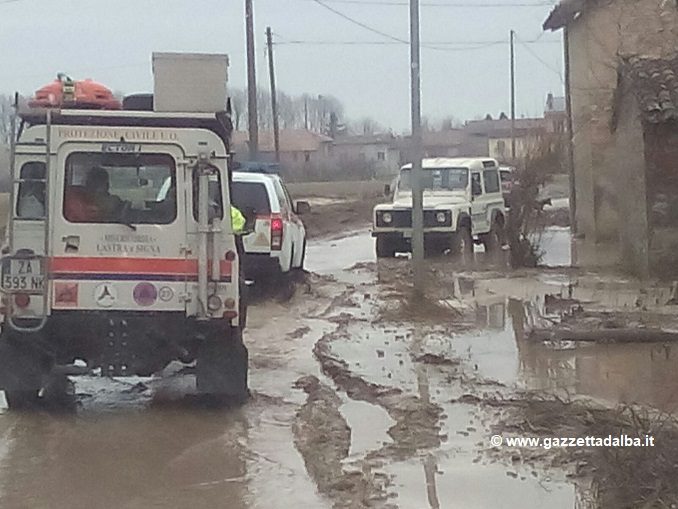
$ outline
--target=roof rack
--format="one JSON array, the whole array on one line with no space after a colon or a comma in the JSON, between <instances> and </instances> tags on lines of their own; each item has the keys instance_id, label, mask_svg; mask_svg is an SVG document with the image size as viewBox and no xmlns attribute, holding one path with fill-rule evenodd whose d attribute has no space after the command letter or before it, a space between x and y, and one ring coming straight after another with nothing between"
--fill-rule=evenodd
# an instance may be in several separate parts
<instances>
[{"instance_id":1,"label":"roof rack","mask_svg":"<svg viewBox=\"0 0 678 509\"><path fill-rule=\"evenodd\" d=\"M200 128L210 130L219 136L225 144L228 152L230 145L230 139L233 128L230 116L227 112L205 113L181 113L125 110L77 109L39 108L18 108L17 113L23 124L30 126L47 124L47 112L51 111L51 124L56 125L81 125L85 126L127 127L184 128Z\"/></svg>"}]
</instances>

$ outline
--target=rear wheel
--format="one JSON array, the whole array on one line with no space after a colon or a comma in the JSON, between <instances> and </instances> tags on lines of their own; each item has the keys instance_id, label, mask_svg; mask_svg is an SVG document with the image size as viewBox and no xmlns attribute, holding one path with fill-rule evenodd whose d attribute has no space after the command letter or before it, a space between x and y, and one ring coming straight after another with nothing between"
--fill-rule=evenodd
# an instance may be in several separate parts
<instances>
[{"instance_id":1,"label":"rear wheel","mask_svg":"<svg viewBox=\"0 0 678 509\"><path fill-rule=\"evenodd\" d=\"M199 393L224 402L244 403L249 396L248 385L248 352L242 340L242 332L237 328L232 328L231 338L215 337L208 338L200 349L196 365L196 377L197 389Z\"/></svg>"},{"instance_id":2,"label":"rear wheel","mask_svg":"<svg viewBox=\"0 0 678 509\"><path fill-rule=\"evenodd\" d=\"M5 393L5 397L9 410L30 410L36 408L39 402L39 390L7 390Z\"/></svg>"},{"instance_id":3,"label":"rear wheel","mask_svg":"<svg viewBox=\"0 0 678 509\"><path fill-rule=\"evenodd\" d=\"M302 248L301 258L299 267L298 267L300 271L303 271L304 269L306 253L306 240L304 237Z\"/></svg>"},{"instance_id":4,"label":"rear wheel","mask_svg":"<svg viewBox=\"0 0 678 509\"><path fill-rule=\"evenodd\" d=\"M396 252L396 248L395 244L392 240L382 235L376 236L376 254L377 258L391 258L395 257Z\"/></svg>"}]
</instances>

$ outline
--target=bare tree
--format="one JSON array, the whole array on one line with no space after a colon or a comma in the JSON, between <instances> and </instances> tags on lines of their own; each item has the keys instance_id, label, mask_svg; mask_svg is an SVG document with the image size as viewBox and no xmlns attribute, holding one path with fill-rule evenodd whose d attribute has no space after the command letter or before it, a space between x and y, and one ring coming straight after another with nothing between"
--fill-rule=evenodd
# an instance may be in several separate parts
<instances>
[{"instance_id":1,"label":"bare tree","mask_svg":"<svg viewBox=\"0 0 678 509\"><path fill-rule=\"evenodd\" d=\"M383 131L383 127L376 121L370 117L364 117L355 123L354 130L356 133L364 135L372 135L377 133Z\"/></svg>"},{"instance_id":2,"label":"bare tree","mask_svg":"<svg viewBox=\"0 0 678 509\"><path fill-rule=\"evenodd\" d=\"M8 145L11 129L11 117L13 113L12 104L12 99L10 95L0 94L0 145Z\"/></svg>"}]
</instances>

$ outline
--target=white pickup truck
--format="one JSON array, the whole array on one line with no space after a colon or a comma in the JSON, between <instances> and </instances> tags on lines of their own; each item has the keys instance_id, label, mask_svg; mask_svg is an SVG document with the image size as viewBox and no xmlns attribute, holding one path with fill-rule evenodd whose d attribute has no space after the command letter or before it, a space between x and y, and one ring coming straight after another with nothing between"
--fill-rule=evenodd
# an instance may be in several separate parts
<instances>
[{"instance_id":1,"label":"white pickup truck","mask_svg":"<svg viewBox=\"0 0 678 509\"><path fill-rule=\"evenodd\" d=\"M501 248L506 214L497 161L490 158L436 158L423 160L423 170L424 242L427 255L441 254L449 251L472 253L475 241L484 243L486 252ZM377 205L374 210L372 235L376 238L376 253L378 258L394 257L397 252L411 252L412 224L412 210L411 165L405 165L401 170L395 186L392 203Z\"/></svg>"}]
</instances>

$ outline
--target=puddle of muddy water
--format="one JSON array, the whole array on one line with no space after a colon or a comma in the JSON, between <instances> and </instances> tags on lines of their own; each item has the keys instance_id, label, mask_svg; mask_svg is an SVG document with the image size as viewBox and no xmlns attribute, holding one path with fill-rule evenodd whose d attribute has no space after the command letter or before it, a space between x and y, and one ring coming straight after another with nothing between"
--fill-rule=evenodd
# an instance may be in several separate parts
<instances>
[{"instance_id":1,"label":"puddle of muddy water","mask_svg":"<svg viewBox=\"0 0 678 509\"><path fill-rule=\"evenodd\" d=\"M309 242L307 249L306 264L308 270L322 274L336 274L360 262L366 262L375 261L374 242L369 231L362 231L336 240L326 240Z\"/></svg>"},{"instance_id":2,"label":"puddle of muddy water","mask_svg":"<svg viewBox=\"0 0 678 509\"><path fill-rule=\"evenodd\" d=\"M388 465L384 470L393 477L394 490L397 494L396 501L400 507L441 509L457 507L467 509L510 508L533 509L574 509L576 499L574 486L565 484L540 481L527 474L517 478L507 475L506 468L500 465L475 465L472 457L455 455L447 457L441 452L432 457Z\"/></svg>"},{"instance_id":3,"label":"puddle of muddy water","mask_svg":"<svg viewBox=\"0 0 678 509\"><path fill-rule=\"evenodd\" d=\"M508 305L496 304L488 308L480 306L478 312L481 321L486 320L480 332L457 335L450 341L458 356L465 360L481 378L495 381L530 390L564 391L573 396L582 395L611 404L626 403L637 403L652 406L666 412L678 413L678 345L666 344L616 344L570 343L558 345L547 345L526 340L522 334L523 306L519 301L509 301ZM429 340L433 343L447 339L434 337Z\"/></svg>"},{"instance_id":4,"label":"puddle of muddy water","mask_svg":"<svg viewBox=\"0 0 678 509\"><path fill-rule=\"evenodd\" d=\"M570 267L572 264L572 254L570 228L566 227L548 227L543 233L540 246L544 253L541 264L546 267Z\"/></svg>"},{"instance_id":5,"label":"puddle of muddy water","mask_svg":"<svg viewBox=\"0 0 678 509\"><path fill-rule=\"evenodd\" d=\"M395 423L384 408L364 402L348 399L339 409L351 430L351 441L348 460L359 458L371 451L379 450L385 445L393 442L387 432Z\"/></svg>"}]
</instances>

